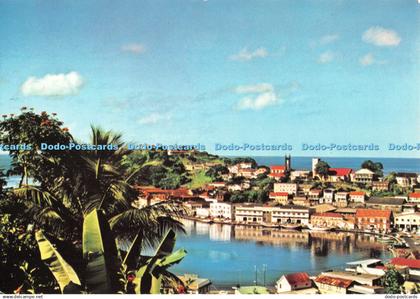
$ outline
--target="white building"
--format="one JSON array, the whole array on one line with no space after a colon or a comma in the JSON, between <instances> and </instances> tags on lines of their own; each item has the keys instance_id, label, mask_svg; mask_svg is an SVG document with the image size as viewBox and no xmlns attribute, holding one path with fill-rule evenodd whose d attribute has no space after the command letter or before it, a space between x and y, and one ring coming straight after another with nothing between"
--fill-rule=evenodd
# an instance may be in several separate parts
<instances>
[{"instance_id":1,"label":"white building","mask_svg":"<svg viewBox=\"0 0 420 299\"><path fill-rule=\"evenodd\" d=\"M228 202L214 202L210 203L210 216L216 218L232 219L233 213L233 204Z\"/></svg>"},{"instance_id":2,"label":"white building","mask_svg":"<svg viewBox=\"0 0 420 299\"><path fill-rule=\"evenodd\" d=\"M208 208L196 208L196 216L202 218L208 218L210 215L210 209Z\"/></svg>"},{"instance_id":3,"label":"white building","mask_svg":"<svg viewBox=\"0 0 420 299\"><path fill-rule=\"evenodd\" d=\"M308 274L304 272L300 272L298 273L294 273L283 275L276 283L276 287L277 293L281 293L293 291L302 289L311 288L312 284L312 282Z\"/></svg>"},{"instance_id":4,"label":"white building","mask_svg":"<svg viewBox=\"0 0 420 299\"><path fill-rule=\"evenodd\" d=\"M331 189L325 189L323 192L323 200L319 203L323 203L332 204L334 201L335 190Z\"/></svg>"},{"instance_id":5,"label":"white building","mask_svg":"<svg viewBox=\"0 0 420 299\"><path fill-rule=\"evenodd\" d=\"M298 184L294 183L274 183L274 192L287 192L288 194L292 194L296 195L298 190Z\"/></svg>"},{"instance_id":6,"label":"white building","mask_svg":"<svg viewBox=\"0 0 420 299\"><path fill-rule=\"evenodd\" d=\"M397 228L411 230L417 230L420 224L420 213L402 213L400 214L396 214L394 220L394 226Z\"/></svg>"}]
</instances>

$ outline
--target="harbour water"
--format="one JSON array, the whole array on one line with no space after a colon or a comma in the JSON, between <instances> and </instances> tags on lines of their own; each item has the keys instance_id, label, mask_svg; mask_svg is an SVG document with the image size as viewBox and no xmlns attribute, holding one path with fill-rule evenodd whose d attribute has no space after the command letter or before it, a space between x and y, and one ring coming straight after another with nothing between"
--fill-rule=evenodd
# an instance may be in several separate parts
<instances>
[{"instance_id":1,"label":"harbour water","mask_svg":"<svg viewBox=\"0 0 420 299\"><path fill-rule=\"evenodd\" d=\"M180 235L177 240L176 246L187 250L188 254L181 263L172 269L176 273L195 273L202 277L210 279L216 287L223 287L254 284L255 279L260 284L274 285L276 280L283 274L300 271L304 271L314 275L323 271L338 269L344 269L347 262L370 258L380 258L387 259L391 257L385 245L376 241L376 237L372 235L337 232L318 232L255 228L227 225L202 223L185 220L187 235Z\"/></svg>"}]
</instances>

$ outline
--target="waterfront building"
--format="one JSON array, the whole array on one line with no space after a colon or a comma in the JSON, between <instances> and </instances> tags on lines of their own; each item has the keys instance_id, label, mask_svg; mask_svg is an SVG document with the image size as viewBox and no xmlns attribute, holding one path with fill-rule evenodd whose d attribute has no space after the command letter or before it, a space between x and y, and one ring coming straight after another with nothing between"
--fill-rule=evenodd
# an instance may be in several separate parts
<instances>
[{"instance_id":1,"label":"waterfront building","mask_svg":"<svg viewBox=\"0 0 420 299\"><path fill-rule=\"evenodd\" d=\"M395 214L395 220L394 224L395 228L397 228L411 231L414 230L418 230L418 229L420 225L420 213L407 213Z\"/></svg>"},{"instance_id":2,"label":"waterfront building","mask_svg":"<svg viewBox=\"0 0 420 299\"><path fill-rule=\"evenodd\" d=\"M285 205L287 206L273 207L269 208L271 209L266 209L266 218L272 220L268 222L274 223L285 224L289 223L307 225L309 222L310 216L313 212L312 209L303 206L291 205Z\"/></svg>"},{"instance_id":3,"label":"waterfront building","mask_svg":"<svg viewBox=\"0 0 420 299\"><path fill-rule=\"evenodd\" d=\"M210 216L215 218L219 218L228 219L228 220L233 219L233 213L234 207L232 203L228 202L214 202L210 203Z\"/></svg>"},{"instance_id":4,"label":"waterfront building","mask_svg":"<svg viewBox=\"0 0 420 299\"><path fill-rule=\"evenodd\" d=\"M348 202L349 194L348 192L337 192L335 195L335 205L339 208L344 208L348 206Z\"/></svg>"},{"instance_id":5,"label":"waterfront building","mask_svg":"<svg viewBox=\"0 0 420 299\"><path fill-rule=\"evenodd\" d=\"M269 194L269 198L277 203L282 205L286 205L289 204L289 193L287 192L270 192Z\"/></svg>"},{"instance_id":6,"label":"waterfront building","mask_svg":"<svg viewBox=\"0 0 420 299\"><path fill-rule=\"evenodd\" d=\"M395 258L394 258L390 259L390 264L400 267L407 267L408 269L408 275L407 279L409 280L416 281L416 282L420 281L420 260L418 259Z\"/></svg>"},{"instance_id":7,"label":"waterfront building","mask_svg":"<svg viewBox=\"0 0 420 299\"><path fill-rule=\"evenodd\" d=\"M263 222L263 207L262 205L254 204L243 204L235 206L234 213L234 219L236 222L243 223L247 223L262 224Z\"/></svg>"},{"instance_id":8,"label":"waterfront building","mask_svg":"<svg viewBox=\"0 0 420 299\"><path fill-rule=\"evenodd\" d=\"M316 213L312 215L310 221L312 225L319 227L325 227L334 228L338 227L343 226L344 218L341 214L330 212L326 212L328 213Z\"/></svg>"},{"instance_id":9,"label":"waterfront building","mask_svg":"<svg viewBox=\"0 0 420 299\"><path fill-rule=\"evenodd\" d=\"M344 271L351 272L362 274L368 274L382 276L385 274L385 268L382 262L382 260L378 259L366 259L368 260L363 260L351 262L346 263L346 267Z\"/></svg>"},{"instance_id":10,"label":"waterfront building","mask_svg":"<svg viewBox=\"0 0 420 299\"><path fill-rule=\"evenodd\" d=\"M396 174L396 180L398 185L404 188L408 188L417 185L418 181L418 176L416 173L412 173L400 172Z\"/></svg>"},{"instance_id":11,"label":"waterfront building","mask_svg":"<svg viewBox=\"0 0 420 299\"><path fill-rule=\"evenodd\" d=\"M359 230L363 230L381 232L389 232L391 227L393 218L392 211L388 210L384 210L362 209L357 209L356 216L356 224Z\"/></svg>"},{"instance_id":12,"label":"waterfront building","mask_svg":"<svg viewBox=\"0 0 420 299\"><path fill-rule=\"evenodd\" d=\"M210 209L208 208L196 208L196 216L200 218L206 218L210 217Z\"/></svg>"},{"instance_id":13,"label":"waterfront building","mask_svg":"<svg viewBox=\"0 0 420 299\"><path fill-rule=\"evenodd\" d=\"M283 275L276 283L276 289L277 293L280 293L294 291L309 288L313 287L312 286L312 282L307 272L298 272L298 273L294 273Z\"/></svg>"},{"instance_id":14,"label":"waterfront building","mask_svg":"<svg viewBox=\"0 0 420 299\"><path fill-rule=\"evenodd\" d=\"M365 196L366 198L365 192L361 191L353 191L349 193L349 197L351 202L358 203L364 203L365 201Z\"/></svg>"},{"instance_id":15,"label":"waterfront building","mask_svg":"<svg viewBox=\"0 0 420 299\"><path fill-rule=\"evenodd\" d=\"M372 190L375 191L389 191L389 187L390 185L389 181L376 181L372 183Z\"/></svg>"},{"instance_id":16,"label":"waterfront building","mask_svg":"<svg viewBox=\"0 0 420 299\"><path fill-rule=\"evenodd\" d=\"M183 275L178 275L178 278L182 281L186 288L186 293L191 294L208 294L210 291L211 282L209 279L203 278L199 278L198 275L194 274L185 274Z\"/></svg>"},{"instance_id":17,"label":"waterfront building","mask_svg":"<svg viewBox=\"0 0 420 299\"><path fill-rule=\"evenodd\" d=\"M376 176L374 172L368 169L364 168L361 169L356 171L352 177L352 181L359 183L370 184L375 180Z\"/></svg>"},{"instance_id":18,"label":"waterfront building","mask_svg":"<svg viewBox=\"0 0 420 299\"><path fill-rule=\"evenodd\" d=\"M368 200L365 204L367 208L382 210L390 210L396 213L401 212L402 210L403 205L405 201L403 198L380 197L379 197L373 197Z\"/></svg>"},{"instance_id":19,"label":"waterfront building","mask_svg":"<svg viewBox=\"0 0 420 299\"><path fill-rule=\"evenodd\" d=\"M298 184L294 183L274 183L274 192L287 192L288 194L292 194L296 195L298 190Z\"/></svg>"},{"instance_id":20,"label":"waterfront building","mask_svg":"<svg viewBox=\"0 0 420 299\"><path fill-rule=\"evenodd\" d=\"M352 280L337 278L322 274L323 275L319 275L315 280L315 283L318 288L321 294L347 294L348 289L353 285L354 285L354 281Z\"/></svg>"}]
</instances>

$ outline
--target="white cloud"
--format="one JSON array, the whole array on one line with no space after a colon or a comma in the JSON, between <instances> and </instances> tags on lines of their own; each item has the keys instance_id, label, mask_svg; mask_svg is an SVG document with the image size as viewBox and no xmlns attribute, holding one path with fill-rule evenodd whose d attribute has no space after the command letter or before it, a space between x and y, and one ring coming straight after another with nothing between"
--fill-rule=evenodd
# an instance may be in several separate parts
<instances>
[{"instance_id":1,"label":"white cloud","mask_svg":"<svg viewBox=\"0 0 420 299\"><path fill-rule=\"evenodd\" d=\"M244 48L238 53L231 56L230 57L231 60L240 61L247 61L251 60L255 58L263 58L267 56L268 56L268 52L265 48L261 47L254 50L255 51L250 51L246 48Z\"/></svg>"},{"instance_id":2,"label":"white cloud","mask_svg":"<svg viewBox=\"0 0 420 299\"><path fill-rule=\"evenodd\" d=\"M375 62L375 58L373 54L371 53L369 53L363 56L359 59L360 64L364 66L368 66L374 64Z\"/></svg>"},{"instance_id":3,"label":"white cloud","mask_svg":"<svg viewBox=\"0 0 420 299\"><path fill-rule=\"evenodd\" d=\"M145 46L143 44L137 43L131 43L129 44L123 45L121 48L121 50L125 52L129 52L135 54L140 54L145 52L146 50Z\"/></svg>"},{"instance_id":4,"label":"white cloud","mask_svg":"<svg viewBox=\"0 0 420 299\"><path fill-rule=\"evenodd\" d=\"M393 30L384 28L382 27L376 26L370 28L363 33L362 38L364 42L373 44L377 46L398 46L401 40L401 39L397 32Z\"/></svg>"},{"instance_id":5,"label":"white cloud","mask_svg":"<svg viewBox=\"0 0 420 299\"><path fill-rule=\"evenodd\" d=\"M80 90L84 84L84 80L78 73L73 71L66 74L48 74L43 77L39 78L35 77L30 77L23 83L21 87L21 91L24 96L60 96L73 95L78 94Z\"/></svg>"},{"instance_id":6,"label":"white cloud","mask_svg":"<svg viewBox=\"0 0 420 299\"><path fill-rule=\"evenodd\" d=\"M339 35L337 34L328 34L330 35L326 35L322 37L321 38L319 42L319 43L323 45L332 43L333 42L334 42L339 39Z\"/></svg>"},{"instance_id":7,"label":"white cloud","mask_svg":"<svg viewBox=\"0 0 420 299\"><path fill-rule=\"evenodd\" d=\"M324 64L332 62L335 59L336 55L334 52L330 51L325 51L327 52L324 52L319 56L318 61L319 63Z\"/></svg>"},{"instance_id":8,"label":"white cloud","mask_svg":"<svg viewBox=\"0 0 420 299\"><path fill-rule=\"evenodd\" d=\"M140 124L155 124L162 121L169 121L171 118L172 117L168 114L156 113L152 113L150 114L145 116L139 119L138 122Z\"/></svg>"},{"instance_id":9,"label":"white cloud","mask_svg":"<svg viewBox=\"0 0 420 299\"><path fill-rule=\"evenodd\" d=\"M260 83L260 84L240 86L237 87L235 91L239 94L247 94L247 96L241 99L237 105L237 108L241 110L245 110L249 109L254 110L260 110L266 107L275 105L280 103L280 99L276 94L274 88L271 84L265 83Z\"/></svg>"}]
</instances>

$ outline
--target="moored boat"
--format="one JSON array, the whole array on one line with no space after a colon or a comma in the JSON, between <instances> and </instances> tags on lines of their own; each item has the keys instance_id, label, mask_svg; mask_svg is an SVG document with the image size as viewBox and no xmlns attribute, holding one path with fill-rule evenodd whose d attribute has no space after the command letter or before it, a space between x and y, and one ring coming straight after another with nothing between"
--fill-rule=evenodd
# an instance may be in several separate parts
<instances>
[{"instance_id":1,"label":"moored boat","mask_svg":"<svg viewBox=\"0 0 420 299\"><path fill-rule=\"evenodd\" d=\"M319 226L315 226L311 224L309 224L307 225L310 230L313 231L328 231L333 230L333 228L324 226L324 227Z\"/></svg>"},{"instance_id":2,"label":"moored boat","mask_svg":"<svg viewBox=\"0 0 420 299\"><path fill-rule=\"evenodd\" d=\"M285 229L289 229L296 230L301 229L302 225L300 224L289 223L287 224L281 224L280 227Z\"/></svg>"}]
</instances>

